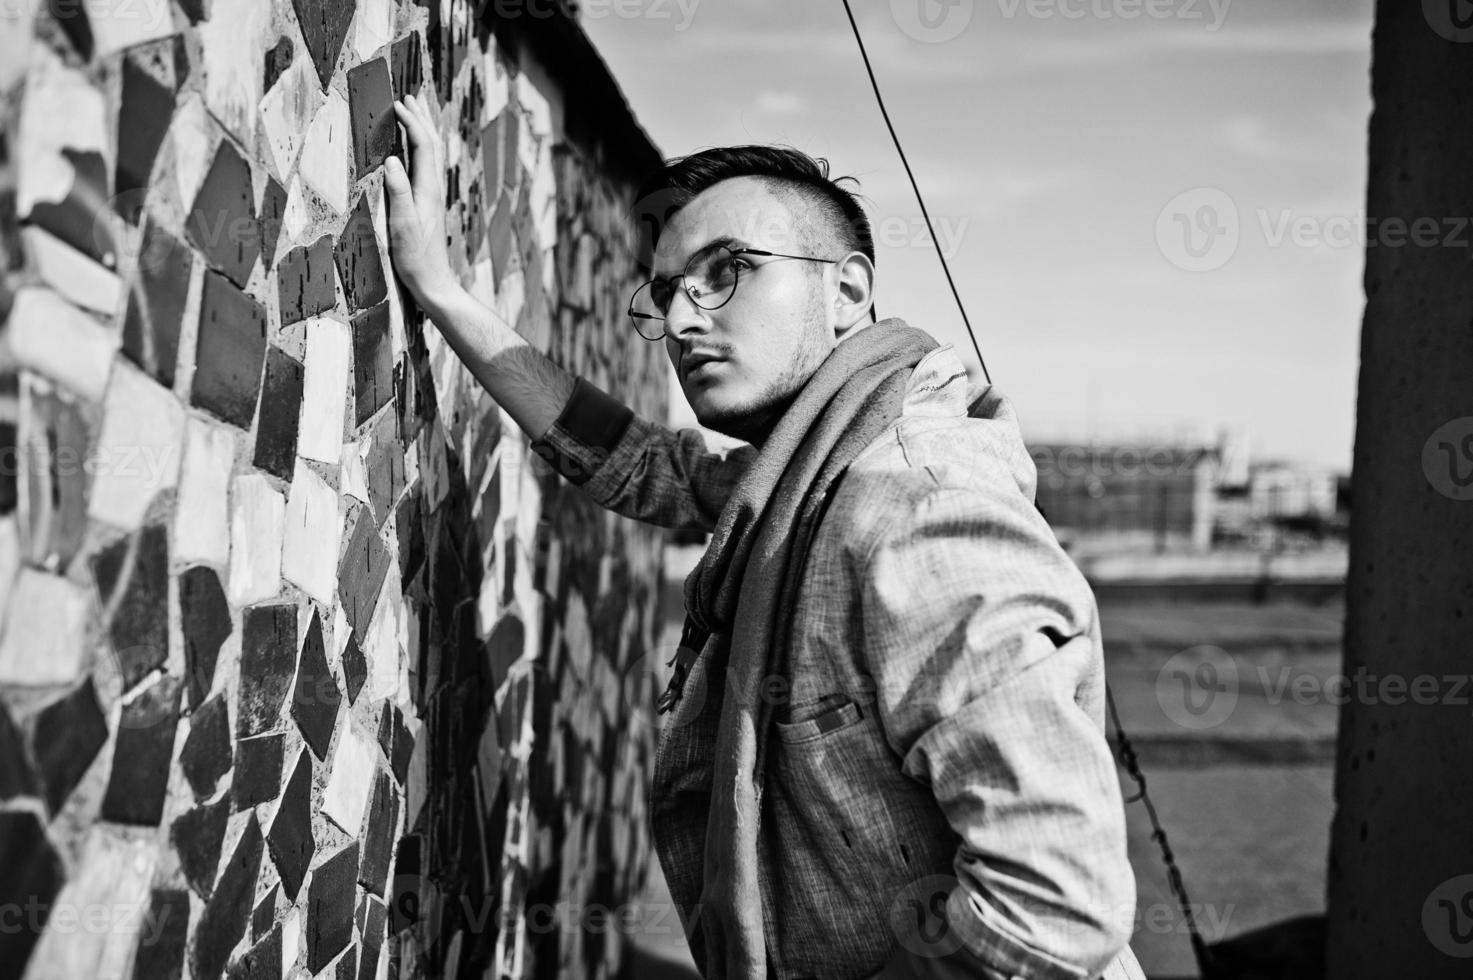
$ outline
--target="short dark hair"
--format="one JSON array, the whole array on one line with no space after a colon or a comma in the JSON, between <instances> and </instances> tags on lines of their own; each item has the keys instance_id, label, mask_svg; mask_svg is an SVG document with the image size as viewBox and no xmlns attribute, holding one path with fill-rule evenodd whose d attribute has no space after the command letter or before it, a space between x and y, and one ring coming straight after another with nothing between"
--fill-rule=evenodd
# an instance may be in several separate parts
<instances>
[{"instance_id":1,"label":"short dark hair","mask_svg":"<svg viewBox=\"0 0 1473 980\"><path fill-rule=\"evenodd\" d=\"M660 235L673 217L696 196L721 181L739 177L761 178L794 212L817 217L812 230L830 235L848 251L860 250L874 264L876 257L869 220L856 195L838 185L843 181L859 182L853 177L830 178L828 160L813 157L791 147L752 144L704 149L692 154L667 160L664 167L646 179L636 192L636 200L631 213L637 258L650 270Z\"/></svg>"}]
</instances>

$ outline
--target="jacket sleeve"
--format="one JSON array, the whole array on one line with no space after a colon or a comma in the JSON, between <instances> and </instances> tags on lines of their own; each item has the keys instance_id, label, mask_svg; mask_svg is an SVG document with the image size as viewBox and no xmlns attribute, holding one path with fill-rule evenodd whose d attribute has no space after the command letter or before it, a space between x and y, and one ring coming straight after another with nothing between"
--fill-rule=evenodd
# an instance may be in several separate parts
<instances>
[{"instance_id":1,"label":"jacket sleeve","mask_svg":"<svg viewBox=\"0 0 1473 980\"><path fill-rule=\"evenodd\" d=\"M989 473L973 469L965 486L935 485L921 492L918 503L872 538L861 571L865 667L875 680L876 708L887 739L908 775L928 786L961 841L953 865L955 880L945 904L950 940L922 955L902 946L878 977L1078 980L1099 975L1128 943L1135 910L1135 883L1127 855L1123 804L1115 766L1103 732L1103 668L1095 603L1089 587L1018 484L1000 466Z\"/></svg>"},{"instance_id":2,"label":"jacket sleeve","mask_svg":"<svg viewBox=\"0 0 1473 980\"><path fill-rule=\"evenodd\" d=\"M534 452L597 503L625 517L668 528L711 530L733 488L756 454L755 448L744 444L728 451L715 450L697 428L674 430L636 416L629 407L580 377L566 406L548 431L529 445Z\"/></svg>"}]
</instances>

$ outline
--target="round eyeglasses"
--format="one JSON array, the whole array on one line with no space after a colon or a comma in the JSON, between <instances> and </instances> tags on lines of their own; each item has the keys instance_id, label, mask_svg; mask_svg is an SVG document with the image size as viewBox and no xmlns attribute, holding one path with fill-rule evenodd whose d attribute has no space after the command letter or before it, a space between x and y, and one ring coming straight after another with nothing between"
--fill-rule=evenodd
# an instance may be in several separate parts
<instances>
[{"instance_id":1,"label":"round eyeglasses","mask_svg":"<svg viewBox=\"0 0 1473 980\"><path fill-rule=\"evenodd\" d=\"M698 308L711 311L724 306L734 295L743 267L754 272L762 266L745 261L742 256L750 255L832 263L838 261L812 256L792 255L747 247L733 248L723 245L713 245L702 249L693 255L680 276L653 279L637 288L630 301L628 315L634 327L641 337L652 342L661 340L666 336L665 321L677 291L676 280L683 281L679 287Z\"/></svg>"}]
</instances>

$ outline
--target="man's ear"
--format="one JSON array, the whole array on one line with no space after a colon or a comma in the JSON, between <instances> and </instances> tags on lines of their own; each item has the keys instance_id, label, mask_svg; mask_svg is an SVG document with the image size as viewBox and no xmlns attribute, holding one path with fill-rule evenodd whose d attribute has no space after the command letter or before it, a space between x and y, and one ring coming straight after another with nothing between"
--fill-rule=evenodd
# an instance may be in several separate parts
<instances>
[{"instance_id":1,"label":"man's ear","mask_svg":"<svg viewBox=\"0 0 1473 980\"><path fill-rule=\"evenodd\" d=\"M834 302L835 314L835 337L841 339L854 329L863 326L872 320L870 313L873 303L874 265L864 253L854 250L837 264L838 288Z\"/></svg>"}]
</instances>

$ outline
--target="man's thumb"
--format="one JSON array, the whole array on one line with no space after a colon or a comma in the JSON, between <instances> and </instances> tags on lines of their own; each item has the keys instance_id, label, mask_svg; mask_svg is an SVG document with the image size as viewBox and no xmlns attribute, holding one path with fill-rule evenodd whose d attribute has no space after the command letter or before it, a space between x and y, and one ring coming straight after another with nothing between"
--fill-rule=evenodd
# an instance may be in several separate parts
<instances>
[{"instance_id":1,"label":"man's thumb","mask_svg":"<svg viewBox=\"0 0 1473 980\"><path fill-rule=\"evenodd\" d=\"M399 158L394 155L386 159L385 172L385 182L390 195L395 198L412 199L412 189L407 175Z\"/></svg>"}]
</instances>

